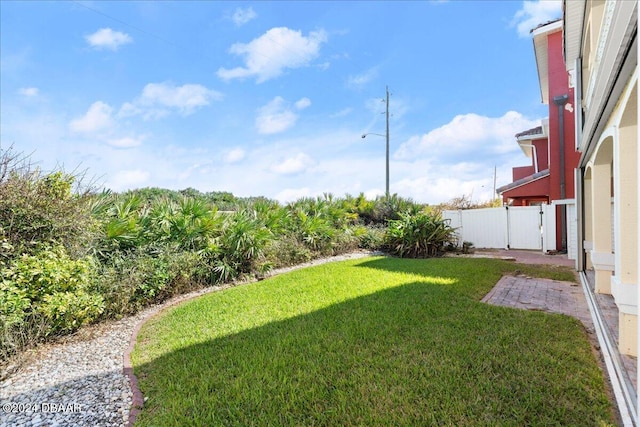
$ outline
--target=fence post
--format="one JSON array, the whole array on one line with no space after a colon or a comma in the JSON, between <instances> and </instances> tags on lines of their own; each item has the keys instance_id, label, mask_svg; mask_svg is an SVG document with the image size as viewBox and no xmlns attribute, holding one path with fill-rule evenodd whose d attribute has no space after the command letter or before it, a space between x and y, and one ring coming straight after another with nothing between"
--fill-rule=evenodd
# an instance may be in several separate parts
<instances>
[{"instance_id":1,"label":"fence post","mask_svg":"<svg viewBox=\"0 0 640 427\"><path fill-rule=\"evenodd\" d=\"M511 229L510 225L510 221L509 206L505 206L506 212L507 222L506 220L507 228L507 234L506 232L507 238L507 242L506 249L509 250L510 248L510 229Z\"/></svg>"}]
</instances>

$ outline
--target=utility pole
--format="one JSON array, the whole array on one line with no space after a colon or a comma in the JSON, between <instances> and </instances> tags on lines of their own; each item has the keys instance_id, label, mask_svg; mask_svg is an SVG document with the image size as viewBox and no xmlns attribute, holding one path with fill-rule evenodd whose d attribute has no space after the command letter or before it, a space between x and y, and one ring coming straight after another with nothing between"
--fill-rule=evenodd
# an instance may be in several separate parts
<instances>
[{"instance_id":1,"label":"utility pole","mask_svg":"<svg viewBox=\"0 0 640 427\"><path fill-rule=\"evenodd\" d=\"M374 135L378 136L385 137L386 141L386 184L385 197L388 201L390 196L389 183L389 142L390 138L389 127L389 98L390 94L387 85L386 87L386 98L381 100L381 101L386 103L385 113L386 117L386 130L385 134L371 133L372 132L362 134L361 137L365 138L369 135Z\"/></svg>"},{"instance_id":2,"label":"utility pole","mask_svg":"<svg viewBox=\"0 0 640 427\"><path fill-rule=\"evenodd\" d=\"M390 137L389 132L389 93L388 86L386 86L386 191L386 195L387 201L390 197L389 182L389 141Z\"/></svg>"},{"instance_id":3,"label":"utility pole","mask_svg":"<svg viewBox=\"0 0 640 427\"><path fill-rule=\"evenodd\" d=\"M496 179L497 167L498 166L494 165L494 169L493 184L493 191L492 198L495 200L497 198L496 189Z\"/></svg>"}]
</instances>

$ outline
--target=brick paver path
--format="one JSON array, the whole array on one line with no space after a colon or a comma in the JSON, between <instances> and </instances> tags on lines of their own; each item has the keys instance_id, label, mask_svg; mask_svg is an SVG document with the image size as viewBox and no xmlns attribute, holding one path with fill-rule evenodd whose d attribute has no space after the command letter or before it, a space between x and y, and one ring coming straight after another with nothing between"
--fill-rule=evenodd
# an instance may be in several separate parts
<instances>
[{"instance_id":1,"label":"brick paver path","mask_svg":"<svg viewBox=\"0 0 640 427\"><path fill-rule=\"evenodd\" d=\"M584 294L581 286L575 283L518 276L503 276L496 285L481 301L495 305L564 314L578 318L589 332L594 330L593 325Z\"/></svg>"}]
</instances>

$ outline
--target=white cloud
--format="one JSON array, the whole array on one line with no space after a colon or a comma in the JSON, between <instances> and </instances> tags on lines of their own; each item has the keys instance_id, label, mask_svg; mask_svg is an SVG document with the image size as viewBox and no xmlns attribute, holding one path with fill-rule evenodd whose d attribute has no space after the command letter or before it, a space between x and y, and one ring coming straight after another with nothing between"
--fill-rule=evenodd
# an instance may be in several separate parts
<instances>
[{"instance_id":1,"label":"white cloud","mask_svg":"<svg viewBox=\"0 0 640 427\"><path fill-rule=\"evenodd\" d=\"M213 101L222 99L222 94L198 84L185 84L180 87L168 82L162 83L150 83L145 86L141 95L132 102L123 104L118 115L124 116L141 115L146 119L163 117L174 111L186 116L192 114L197 109L208 105Z\"/></svg>"},{"instance_id":2,"label":"white cloud","mask_svg":"<svg viewBox=\"0 0 640 427\"><path fill-rule=\"evenodd\" d=\"M307 186L302 188L295 189L289 188L281 191L275 195L275 199L279 201L284 203L293 201L297 200L301 198L308 197L312 195L311 191Z\"/></svg>"},{"instance_id":3,"label":"white cloud","mask_svg":"<svg viewBox=\"0 0 640 427\"><path fill-rule=\"evenodd\" d=\"M303 97L295 103L295 105L296 109L301 110L302 110L309 107L311 104L311 102L309 98L305 97Z\"/></svg>"},{"instance_id":4,"label":"white cloud","mask_svg":"<svg viewBox=\"0 0 640 427\"><path fill-rule=\"evenodd\" d=\"M198 179L211 173L211 167L212 162L208 161L202 163L195 163L185 169L177 175L177 180L182 183L189 180L197 182Z\"/></svg>"},{"instance_id":5,"label":"white cloud","mask_svg":"<svg viewBox=\"0 0 640 427\"><path fill-rule=\"evenodd\" d=\"M511 22L511 27L516 26L519 36L525 38L530 36L530 31L539 25L562 17L562 0L544 0L532 1L524 0L522 8L514 16Z\"/></svg>"},{"instance_id":6,"label":"white cloud","mask_svg":"<svg viewBox=\"0 0 640 427\"><path fill-rule=\"evenodd\" d=\"M458 159L473 158L480 154L489 155L497 155L518 150L514 135L519 132L537 126L541 121L527 119L517 112L509 111L501 117L494 118L473 114L458 115L450 122L421 136L411 137L407 142L403 143L395 153L394 158L405 160L427 155L431 158L449 158L454 157Z\"/></svg>"},{"instance_id":7,"label":"white cloud","mask_svg":"<svg viewBox=\"0 0 640 427\"><path fill-rule=\"evenodd\" d=\"M298 119L298 115L291 111L283 98L277 95L273 100L258 110L258 115L256 118L256 126L260 134L273 134L283 132L292 127Z\"/></svg>"},{"instance_id":8,"label":"white cloud","mask_svg":"<svg viewBox=\"0 0 640 427\"><path fill-rule=\"evenodd\" d=\"M497 166L498 184L511 182L511 167L525 165L530 161L519 151L515 134L539 125L540 120L531 120L514 111L510 111L499 117L488 117L477 114L465 114L454 117L450 122L423 135L412 137L402 144L394 154L391 166L391 192L431 203L445 202L455 197L465 195L470 196L476 201L486 201L492 198L493 179L494 167Z\"/></svg>"},{"instance_id":9,"label":"white cloud","mask_svg":"<svg viewBox=\"0 0 640 427\"><path fill-rule=\"evenodd\" d=\"M401 179L393 185L392 192L396 192L406 197L410 197L416 200L430 200L434 201L433 203L445 202L457 197L465 195L473 197L473 200L491 200L490 189L488 193L479 181L466 180L450 177L441 178L432 176L421 176L423 177Z\"/></svg>"},{"instance_id":10,"label":"white cloud","mask_svg":"<svg viewBox=\"0 0 640 427\"><path fill-rule=\"evenodd\" d=\"M357 89L367 84L373 80L378 76L378 72L376 66L358 75L353 76L349 76L347 82L347 86L351 88Z\"/></svg>"},{"instance_id":11,"label":"white cloud","mask_svg":"<svg viewBox=\"0 0 640 427\"><path fill-rule=\"evenodd\" d=\"M237 26L241 26L249 22L257 17L256 12L250 7L245 9L239 8L236 9L232 17L232 19Z\"/></svg>"},{"instance_id":12,"label":"white cloud","mask_svg":"<svg viewBox=\"0 0 640 427\"><path fill-rule=\"evenodd\" d=\"M108 104L98 101L91 105L85 115L79 118L72 120L69 125L70 131L77 132L87 133L99 131L111 126L113 124L112 115L113 109Z\"/></svg>"},{"instance_id":13,"label":"white cloud","mask_svg":"<svg viewBox=\"0 0 640 427\"><path fill-rule=\"evenodd\" d=\"M148 181L150 177L150 173L139 169L133 170L123 170L116 173L113 176L107 183L107 187L115 191L138 188Z\"/></svg>"},{"instance_id":14,"label":"white cloud","mask_svg":"<svg viewBox=\"0 0 640 427\"><path fill-rule=\"evenodd\" d=\"M120 138L112 139L107 140L107 144L114 147L119 148L130 148L137 147L142 145L142 138L124 137Z\"/></svg>"},{"instance_id":15,"label":"white cloud","mask_svg":"<svg viewBox=\"0 0 640 427\"><path fill-rule=\"evenodd\" d=\"M313 31L306 37L300 32L284 27L277 27L269 30L264 34L248 43L236 43L231 46L230 53L243 57L245 67L237 67L232 69L220 68L216 74L222 79L227 80L242 78L255 77L258 83L280 76L286 68L293 69L306 66L319 55L321 44L327 41L327 33L323 30Z\"/></svg>"},{"instance_id":16,"label":"white cloud","mask_svg":"<svg viewBox=\"0 0 640 427\"><path fill-rule=\"evenodd\" d=\"M126 133L99 135L69 135L64 126L55 129L47 125L60 122L51 118L13 120L13 113L3 110L3 115L10 114L7 127L3 127L3 139L11 140L12 135L22 134L31 143L24 148L36 152L37 160L44 159L44 167L53 168L58 160L72 167L80 164L109 188L118 191L149 186L176 189L191 187L204 191L230 191L239 196L265 196L285 202L304 197L321 195L325 192L331 192L338 196L363 192L370 198L383 194L385 179L385 159L383 138L377 150L370 150L355 128L335 129L330 127L294 137L280 137L274 144L257 144L250 149L235 142L220 150L171 145L172 135L154 134L153 144L148 144L143 132L128 129ZM468 153L469 149L456 148L451 159L444 159L445 154L434 149L405 160L392 159L390 166L390 191L422 202L439 203L464 194L472 194L474 200L489 200L492 187L494 163L498 166L498 186L511 182L511 167L521 165L526 165L529 161L518 148L512 135L509 141L514 151L503 155L493 153L486 158ZM126 145L127 140L142 140L142 145L129 149L114 149L108 142ZM38 132L33 134L18 132L17 125L29 132ZM53 140L52 144L41 145L43 138ZM23 114L16 105L11 111ZM244 157L237 162L227 162L241 157L244 150ZM514 133L524 130L527 126L517 129ZM56 112L60 118L65 113Z\"/></svg>"},{"instance_id":17,"label":"white cloud","mask_svg":"<svg viewBox=\"0 0 640 427\"><path fill-rule=\"evenodd\" d=\"M33 97L38 95L39 91L39 89L35 87L28 87L24 88L20 88L18 91L19 94L28 97Z\"/></svg>"},{"instance_id":18,"label":"white cloud","mask_svg":"<svg viewBox=\"0 0 640 427\"><path fill-rule=\"evenodd\" d=\"M238 147L229 151L225 154L224 159L225 163L231 164L236 163L244 159L246 155L246 151L243 149Z\"/></svg>"},{"instance_id":19,"label":"white cloud","mask_svg":"<svg viewBox=\"0 0 640 427\"><path fill-rule=\"evenodd\" d=\"M85 36L87 43L92 47L99 50L102 49L107 49L115 51L121 46L133 42L132 37L125 33L114 31L110 28L103 28L90 35Z\"/></svg>"},{"instance_id":20,"label":"white cloud","mask_svg":"<svg viewBox=\"0 0 640 427\"><path fill-rule=\"evenodd\" d=\"M337 118L344 117L350 114L353 110L353 108L349 107L348 107L330 115L331 118Z\"/></svg>"},{"instance_id":21,"label":"white cloud","mask_svg":"<svg viewBox=\"0 0 640 427\"><path fill-rule=\"evenodd\" d=\"M273 172L278 174L287 175L297 174L302 172L314 165L313 159L304 153L300 153L295 156L287 158L280 162L272 165L270 169Z\"/></svg>"}]
</instances>

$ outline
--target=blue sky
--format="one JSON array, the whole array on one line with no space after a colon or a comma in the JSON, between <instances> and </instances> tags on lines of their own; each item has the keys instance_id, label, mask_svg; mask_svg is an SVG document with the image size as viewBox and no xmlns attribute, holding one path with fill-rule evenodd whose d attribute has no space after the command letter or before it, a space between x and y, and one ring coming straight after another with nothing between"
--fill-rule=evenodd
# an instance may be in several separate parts
<instances>
[{"instance_id":1,"label":"blue sky","mask_svg":"<svg viewBox=\"0 0 640 427\"><path fill-rule=\"evenodd\" d=\"M385 134L385 86L390 89L390 192L422 202L439 203L464 194L481 201L491 198L495 164L498 187L511 181L511 167L529 163L518 147L514 134L538 125L548 109L541 103L530 28L561 15L560 1L291 2L125 2L91 1L17 2L1 1L0 12L0 145L30 154L42 169L86 170L101 185L117 191L150 186L178 189L192 187L204 191L229 191L239 196L265 196L283 201L330 192L337 195L365 193L369 198L385 193L385 138L374 135L361 139L363 132Z\"/></svg>"}]
</instances>

